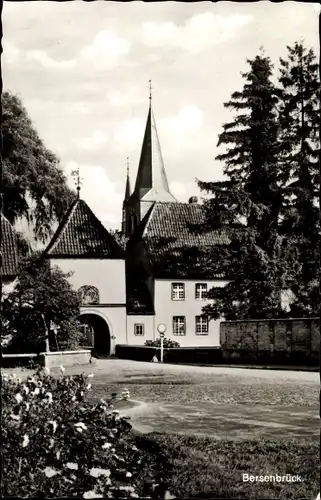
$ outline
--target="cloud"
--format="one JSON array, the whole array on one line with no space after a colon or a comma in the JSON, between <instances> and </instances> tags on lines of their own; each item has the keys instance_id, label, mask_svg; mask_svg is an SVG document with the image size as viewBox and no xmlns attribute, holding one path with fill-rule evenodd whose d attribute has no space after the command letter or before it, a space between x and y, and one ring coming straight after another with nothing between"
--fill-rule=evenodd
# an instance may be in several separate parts
<instances>
[{"instance_id":1,"label":"cloud","mask_svg":"<svg viewBox=\"0 0 321 500\"><path fill-rule=\"evenodd\" d=\"M111 106L122 106L126 107L131 106L135 103L136 104L146 101L146 98L143 98L141 88L136 86L129 86L120 90L108 91L106 94L106 98Z\"/></svg>"},{"instance_id":2,"label":"cloud","mask_svg":"<svg viewBox=\"0 0 321 500\"><path fill-rule=\"evenodd\" d=\"M105 146L108 140L108 138L104 131L99 130L95 130L92 134L91 137L75 138L74 137L73 141L79 148L91 151L93 151L101 149Z\"/></svg>"},{"instance_id":3,"label":"cloud","mask_svg":"<svg viewBox=\"0 0 321 500\"><path fill-rule=\"evenodd\" d=\"M93 66L95 70L106 70L115 68L119 64L119 60L130 51L131 45L130 41L120 37L112 31L101 30L94 38L91 44L83 48L80 53L80 58L88 62Z\"/></svg>"},{"instance_id":4,"label":"cloud","mask_svg":"<svg viewBox=\"0 0 321 500\"><path fill-rule=\"evenodd\" d=\"M65 170L67 177L69 186L74 188L74 180L71 174L73 170L79 168L80 176L82 180L81 197L88 205L102 223L107 227L118 227L120 223L121 213L121 206L123 199L123 187L121 183L111 181L108 176L104 168L98 165L81 164L71 160L66 166Z\"/></svg>"},{"instance_id":5,"label":"cloud","mask_svg":"<svg viewBox=\"0 0 321 500\"><path fill-rule=\"evenodd\" d=\"M171 182L169 187L171 192L178 201L183 202L187 202L190 197L193 196L199 196L199 191L198 187L195 182L184 182L175 181Z\"/></svg>"},{"instance_id":6,"label":"cloud","mask_svg":"<svg viewBox=\"0 0 321 500\"><path fill-rule=\"evenodd\" d=\"M198 133L201 129L203 125L203 114L197 106L193 105L187 105L182 108L176 116L165 118L160 121L161 127L168 130L171 135L172 132L177 135L184 136L194 135Z\"/></svg>"},{"instance_id":7,"label":"cloud","mask_svg":"<svg viewBox=\"0 0 321 500\"><path fill-rule=\"evenodd\" d=\"M239 14L235 13L229 16L224 16L216 15L212 12L203 12L195 15L185 21L184 25L180 26L170 21L162 23L154 22L147 22L143 24L141 39L144 44L154 47L174 47L186 50L191 53L196 54L211 47L213 45L224 43L236 35L238 31L252 20L252 16Z\"/></svg>"},{"instance_id":8,"label":"cloud","mask_svg":"<svg viewBox=\"0 0 321 500\"><path fill-rule=\"evenodd\" d=\"M134 118L129 120L124 121L121 125L115 132L113 137L116 144L117 148L123 151L136 151L137 148L140 148L143 140L144 129L145 125L145 120Z\"/></svg>"},{"instance_id":9,"label":"cloud","mask_svg":"<svg viewBox=\"0 0 321 500\"><path fill-rule=\"evenodd\" d=\"M11 42L6 42L4 38L3 41L3 52L2 57L3 63L10 65L18 64L21 53L21 50L16 47L16 45Z\"/></svg>"},{"instance_id":10,"label":"cloud","mask_svg":"<svg viewBox=\"0 0 321 500\"><path fill-rule=\"evenodd\" d=\"M45 51L41 50L32 50L26 53L26 57L27 61L35 61L47 69L70 69L74 68L76 64L76 60L74 59L59 61L55 60L49 56Z\"/></svg>"}]
</instances>

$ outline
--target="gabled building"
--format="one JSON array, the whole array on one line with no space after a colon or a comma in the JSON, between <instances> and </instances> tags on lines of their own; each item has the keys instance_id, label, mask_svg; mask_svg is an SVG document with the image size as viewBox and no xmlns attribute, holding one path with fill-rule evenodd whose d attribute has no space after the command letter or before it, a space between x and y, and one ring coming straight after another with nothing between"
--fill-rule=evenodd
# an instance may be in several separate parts
<instances>
[{"instance_id":1,"label":"gabled building","mask_svg":"<svg viewBox=\"0 0 321 500\"><path fill-rule=\"evenodd\" d=\"M61 222L50 243L44 252L43 256L50 261L50 267L57 266L64 272L72 272L70 282L80 295L81 299L80 319L92 328L94 336L94 347L97 352L108 355L114 353L116 338L118 343L126 343L126 291L125 268L125 257L124 253L115 240L93 213L84 200L78 198L72 205Z\"/></svg>"},{"instance_id":2,"label":"gabled building","mask_svg":"<svg viewBox=\"0 0 321 500\"><path fill-rule=\"evenodd\" d=\"M189 203L155 202L134 234L130 238L127 248L127 272L129 277L127 290L135 299L128 302L128 334L129 343L142 344L147 340L158 338L157 326L162 323L166 325L166 337L176 341L182 346L219 346L219 321L209 320L201 314L204 306L208 301L207 292L214 286L223 287L230 281L226 273L213 258L213 248L229 244L227 235L220 231L213 231L199 234L198 227L203 223L205 215L202 205L195 203L195 199L191 199Z\"/></svg>"},{"instance_id":3,"label":"gabled building","mask_svg":"<svg viewBox=\"0 0 321 500\"><path fill-rule=\"evenodd\" d=\"M132 344L144 344L146 340L156 339L158 335L157 326L161 323L165 324L167 329L166 336L179 342L181 346L219 346L219 321L209 321L202 314L202 309L207 300L207 291L214 286L225 286L229 281L225 271L219 268L217 256L213 257L213 247L229 244L226 235L220 231L202 233L198 230L205 217L204 208L194 196L186 203L179 203L170 192L150 98L148 115L134 191L126 201L126 233L129 237L126 260L127 276L127 341Z\"/></svg>"},{"instance_id":4,"label":"gabled building","mask_svg":"<svg viewBox=\"0 0 321 500\"><path fill-rule=\"evenodd\" d=\"M207 292L213 285L224 286L228 281L226 274L219 266L217 256L213 257L213 249L228 243L226 235L220 231L201 233L197 231L205 216L204 209L194 196L187 203L179 203L170 192L150 98L148 114L134 191L131 192L128 167L122 213L122 230L128 240L125 252L113 236L107 231L85 202L78 197L69 209L44 253L44 257L50 260L51 267L57 265L65 272L72 272L71 283L79 293L82 301L80 317L92 330L94 349L102 354L114 354L116 344L143 345L146 340L155 340L159 335L157 328L161 322L167 326L166 336L179 342L181 346L219 346L219 321L208 321L202 314L202 309L207 301Z\"/></svg>"}]
</instances>

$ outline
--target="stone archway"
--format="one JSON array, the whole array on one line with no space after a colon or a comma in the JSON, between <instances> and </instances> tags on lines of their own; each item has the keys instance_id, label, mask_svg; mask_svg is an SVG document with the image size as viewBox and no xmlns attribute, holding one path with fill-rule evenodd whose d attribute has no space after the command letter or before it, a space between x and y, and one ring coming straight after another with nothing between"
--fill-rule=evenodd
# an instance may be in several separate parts
<instances>
[{"instance_id":1,"label":"stone archway","mask_svg":"<svg viewBox=\"0 0 321 500\"><path fill-rule=\"evenodd\" d=\"M93 348L93 355L100 356L109 356L111 353L111 334L110 329L106 320L100 315L90 312L84 312L78 317L79 321L85 325L89 327L85 329L88 335L88 339L92 338L91 344Z\"/></svg>"}]
</instances>

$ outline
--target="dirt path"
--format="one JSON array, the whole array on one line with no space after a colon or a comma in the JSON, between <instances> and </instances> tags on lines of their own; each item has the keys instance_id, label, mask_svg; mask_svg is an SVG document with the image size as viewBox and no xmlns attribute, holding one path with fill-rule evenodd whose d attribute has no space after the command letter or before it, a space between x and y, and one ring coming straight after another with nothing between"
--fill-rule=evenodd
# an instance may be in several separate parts
<instances>
[{"instance_id":1,"label":"dirt path","mask_svg":"<svg viewBox=\"0 0 321 500\"><path fill-rule=\"evenodd\" d=\"M211 436L221 439L257 439L261 437L279 439L293 437L319 436L319 426L318 407L291 407L287 408L283 406L270 408L266 406L257 405L250 407L245 405L205 403L177 404L167 404L163 405L147 403L140 403L136 401L135 407L121 411L121 414L129 416L134 429L143 433L153 432L172 432Z\"/></svg>"}]
</instances>

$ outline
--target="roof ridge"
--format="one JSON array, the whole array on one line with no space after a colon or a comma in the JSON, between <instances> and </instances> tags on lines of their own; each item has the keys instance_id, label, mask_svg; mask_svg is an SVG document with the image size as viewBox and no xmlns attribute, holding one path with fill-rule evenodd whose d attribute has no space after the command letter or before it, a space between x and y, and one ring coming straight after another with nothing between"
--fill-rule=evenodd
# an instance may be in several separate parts
<instances>
[{"instance_id":1,"label":"roof ridge","mask_svg":"<svg viewBox=\"0 0 321 500\"><path fill-rule=\"evenodd\" d=\"M79 198L77 198L71 205L65 216L61 221L52 239L49 243L48 247L45 249L44 254L54 249L58 242L59 237L61 237L64 233L77 205L78 205L80 201L83 201Z\"/></svg>"},{"instance_id":2,"label":"roof ridge","mask_svg":"<svg viewBox=\"0 0 321 500\"><path fill-rule=\"evenodd\" d=\"M154 202L151 209L150 210L149 215L147 212L147 221L144 228L142 233L142 237L144 237L145 236L149 225L152 219L154 213L156 209L156 206L158 202Z\"/></svg>"}]
</instances>

